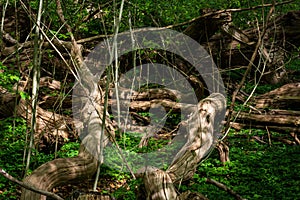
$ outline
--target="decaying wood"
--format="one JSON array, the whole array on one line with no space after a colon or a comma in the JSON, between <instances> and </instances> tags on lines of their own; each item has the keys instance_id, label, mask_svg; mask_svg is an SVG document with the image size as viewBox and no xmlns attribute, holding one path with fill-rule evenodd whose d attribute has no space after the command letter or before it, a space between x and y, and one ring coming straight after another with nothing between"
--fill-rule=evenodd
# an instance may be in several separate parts
<instances>
[{"instance_id":1,"label":"decaying wood","mask_svg":"<svg viewBox=\"0 0 300 200\"><path fill-rule=\"evenodd\" d=\"M213 35L207 42L202 44L212 55L217 65L221 68L234 68L242 66L247 66L255 49L255 45L259 39L258 36L263 34L258 31L265 30L265 37L262 38L263 44L255 57L253 63L255 67L251 73L255 73L258 78L262 74L262 81L272 84L283 83L288 82L287 73L285 69L285 62L284 64L285 57L289 51L297 51L296 48L299 44L299 30L294 28L300 25L300 11L291 11L284 15L279 16L275 18L271 17L264 30L262 26L258 27L260 28L254 27L253 29L241 30L229 23L226 23L219 27L222 33ZM271 40L270 38L275 38L275 40Z\"/></svg>"},{"instance_id":2,"label":"decaying wood","mask_svg":"<svg viewBox=\"0 0 300 200\"><path fill-rule=\"evenodd\" d=\"M88 105L84 108L89 110L93 110L93 112L89 112L89 116L85 118L85 122L90 132L83 140L79 152L79 156L72 158L56 159L44 164L35 170L33 171L31 175L25 178L24 182L32 185L37 188L48 191L55 187L67 182L77 180L83 179L92 176L96 172L98 164L103 162L103 158L100 157L100 153L98 149L99 144L105 147L108 141L108 138L111 137L112 131L108 129L111 127L109 122L106 123L106 127L103 133L101 128L102 120L98 113L103 113L103 108L96 105L86 104ZM45 197L28 190L23 189L21 199L24 200L30 199L34 200L38 200L45 199ZM94 100L98 98L100 92L94 91L98 89L92 86L95 85L90 85L91 93L90 97L94 99ZM99 109L100 110L96 111L94 106ZM81 126L81 124L75 124L75 126ZM82 110L85 111L87 114L87 110Z\"/></svg>"},{"instance_id":3,"label":"decaying wood","mask_svg":"<svg viewBox=\"0 0 300 200\"><path fill-rule=\"evenodd\" d=\"M239 130L250 127L256 128L267 129L278 131L286 131L298 133L300 132L300 106L300 83L290 83L264 94L257 97L253 100L255 105L254 109L250 113L244 112L234 112L232 116L236 116L236 121L230 123L231 127Z\"/></svg>"},{"instance_id":4,"label":"decaying wood","mask_svg":"<svg viewBox=\"0 0 300 200\"><path fill-rule=\"evenodd\" d=\"M240 119L247 121L245 122L251 123L251 122L255 124L268 126L268 125L272 126L271 125L283 126L281 125L288 126L292 126L290 127L296 126L296 127L300 125L300 116L294 116L282 115L262 114L255 114L242 112L237 115L238 116L237 119L242 120Z\"/></svg>"},{"instance_id":5,"label":"decaying wood","mask_svg":"<svg viewBox=\"0 0 300 200\"><path fill-rule=\"evenodd\" d=\"M229 156L229 148L227 144L223 141L220 141L216 146L217 149L219 153L219 157L221 162L223 163L228 162L230 161Z\"/></svg>"},{"instance_id":6,"label":"decaying wood","mask_svg":"<svg viewBox=\"0 0 300 200\"><path fill-rule=\"evenodd\" d=\"M149 100L158 99L169 99L167 100L177 101L185 99L192 98L192 94L183 94L178 91L179 90L174 90L166 88L156 88L146 89L138 91L131 89L119 87L118 90L120 99L129 99L135 101ZM112 94L110 94L110 97L112 97ZM110 87L113 88L113 86ZM109 92L112 93L112 92L113 91Z\"/></svg>"},{"instance_id":7,"label":"decaying wood","mask_svg":"<svg viewBox=\"0 0 300 200\"><path fill-rule=\"evenodd\" d=\"M37 123L35 135L35 144L41 149L43 149L43 143L40 142L43 140L49 142L48 145L51 145L51 138L58 136L60 140L69 139L76 137L74 134L71 134L70 130L72 130L74 126L71 117L60 115L56 113L45 110L38 106L37 107ZM30 100L26 100L22 99L19 95L9 92L3 88L0 87L0 117L8 117L17 116L21 117L26 120L28 124L30 124L31 118L32 108L31 110Z\"/></svg>"},{"instance_id":8,"label":"decaying wood","mask_svg":"<svg viewBox=\"0 0 300 200\"><path fill-rule=\"evenodd\" d=\"M90 133L83 139L82 144L77 157L71 158L56 159L45 164L33 171L31 175L25 178L24 182L31 184L37 188L45 190L50 190L54 187L72 180L76 180L93 176L97 169L97 166L103 162L103 158L99 147L105 147L109 137L112 137L112 131L107 129L102 129L103 119L102 121L103 108L99 103L102 97L96 83L90 82L93 79L83 80L83 81L87 88L81 88L90 99L85 99L81 99L85 107L82 111L85 115L82 122L86 124ZM72 52L75 62L75 67L78 67L79 71L87 78L91 77L90 73L84 64L80 46L76 42L72 33L71 27L66 23L67 28L71 35L71 45ZM22 193L21 200L28 200L26 199L39 200L46 199L46 197L28 190L22 188ZM62 11L60 1L57 0L57 11L61 21L65 23L64 17ZM83 125L80 123L76 123L77 128L79 128ZM89 104L89 100L92 100L95 104ZM107 122L105 126L109 127L111 123Z\"/></svg>"},{"instance_id":9,"label":"decaying wood","mask_svg":"<svg viewBox=\"0 0 300 200\"><path fill-rule=\"evenodd\" d=\"M237 117L235 122L231 122L231 127L240 130L248 127L266 129L266 127L271 130L280 131L280 132L285 131L295 132L299 133L300 129L299 124L300 126L300 115L295 115L292 110L291 113L293 114L287 114L290 113L288 110L284 110L279 113L286 113L286 115L282 114L275 114L271 112L265 111L260 114L248 113L242 112L238 114L236 112Z\"/></svg>"},{"instance_id":10,"label":"decaying wood","mask_svg":"<svg viewBox=\"0 0 300 200\"><path fill-rule=\"evenodd\" d=\"M216 133L221 123L219 116L223 116L226 104L224 96L216 93L211 95L207 98L199 102L197 109L193 114L187 121L182 124L185 128L187 136L187 140L185 144L180 151L176 155L167 171L174 182L177 182L190 179L193 175L196 169L197 165L209 152L215 143L216 141Z\"/></svg>"},{"instance_id":11,"label":"decaying wood","mask_svg":"<svg viewBox=\"0 0 300 200\"><path fill-rule=\"evenodd\" d=\"M157 199L161 200L170 199L183 199L187 198L190 199L189 195L182 195L179 197L174 187L173 183L177 183L192 178L198 164L209 152L215 143L216 141L216 132L221 122L218 117L224 115L224 112L226 104L224 96L216 93L198 103L197 109L189 119L181 123L184 128L185 133L180 133L186 135L187 139L184 146L180 150L174 158L169 168L165 171L164 171L151 167L144 168L145 172L144 181L147 193L148 199Z\"/></svg>"},{"instance_id":12,"label":"decaying wood","mask_svg":"<svg viewBox=\"0 0 300 200\"><path fill-rule=\"evenodd\" d=\"M189 36L198 42L201 43L208 41L211 36L217 32L220 27L224 24L231 22L231 13L229 12L216 13L214 14L213 15L214 11L210 9L204 9L202 14L204 15L210 13L211 15L207 17L198 19L196 21L186 28L183 33Z\"/></svg>"},{"instance_id":13,"label":"decaying wood","mask_svg":"<svg viewBox=\"0 0 300 200\"><path fill-rule=\"evenodd\" d=\"M7 179L27 189L35 192L41 194L45 195L49 197L51 197L56 200L63 200L62 198L55 194L50 192L45 191L38 189L35 188L30 185L18 180L9 174L1 168L0 169L0 174L4 176Z\"/></svg>"},{"instance_id":14,"label":"decaying wood","mask_svg":"<svg viewBox=\"0 0 300 200\"><path fill-rule=\"evenodd\" d=\"M265 130L267 126L268 127L268 129L280 132L285 131L291 132L295 132L299 133L300 132L300 128L299 127L295 127L279 126L273 125L275 126L268 126L263 125L251 124L250 122L246 123L240 122L231 122L230 125L233 128L237 130L240 130L248 128L255 128Z\"/></svg>"},{"instance_id":15,"label":"decaying wood","mask_svg":"<svg viewBox=\"0 0 300 200\"><path fill-rule=\"evenodd\" d=\"M184 111L193 112L194 110L194 105L192 104L188 104L176 102L165 99L155 99L147 101L132 101L129 99L127 100L120 100L121 102L121 106L120 104L121 109L125 109L130 108L131 111L140 112L144 111L144 112L149 110L150 108L163 107L164 107L167 112L169 111L173 111L177 112L181 110L182 109L186 110ZM117 101L115 100L110 100L109 103L109 105L116 105Z\"/></svg>"},{"instance_id":16,"label":"decaying wood","mask_svg":"<svg viewBox=\"0 0 300 200\"><path fill-rule=\"evenodd\" d=\"M295 132L291 132L290 134L294 139L297 144L300 145L300 141L296 133Z\"/></svg>"},{"instance_id":17,"label":"decaying wood","mask_svg":"<svg viewBox=\"0 0 300 200\"><path fill-rule=\"evenodd\" d=\"M225 107L225 98L219 94L213 94L199 103L198 109L189 120L185 121L186 130L188 139L185 145L175 157L169 169L165 172L158 169L148 168L152 170L144 172L146 175L144 180L148 193L148 199L176 199L178 195L177 194L173 182L175 182L188 179L192 177L198 163L211 149L211 148L214 143L214 127L218 121L215 121L216 116L221 114ZM92 176L95 172L98 165L98 161L95 156L90 154L90 150L85 149L86 146L94 146L95 149L97 145L99 145L95 139L99 137L97 129L93 129L94 125L91 125L90 133L84 140L79 155L73 158L57 159L44 164L37 169L23 181L26 183L31 184L37 188L45 190L49 190L56 186L57 186L72 180L76 180ZM45 197L28 190L23 190L21 199L44 199Z\"/></svg>"},{"instance_id":18,"label":"decaying wood","mask_svg":"<svg viewBox=\"0 0 300 200\"><path fill-rule=\"evenodd\" d=\"M279 88L265 94L259 96L255 98L255 107L258 108L266 108L270 109L271 108L275 109L277 108L281 109L283 108L287 110L289 109L294 110L300 110L300 83L291 83L283 86Z\"/></svg>"},{"instance_id":19,"label":"decaying wood","mask_svg":"<svg viewBox=\"0 0 300 200\"><path fill-rule=\"evenodd\" d=\"M147 200L163 200L172 199L177 200L178 196L172 181L168 173L162 170L153 168L154 167L148 167L145 174L144 178L143 178L145 186L147 193Z\"/></svg>"},{"instance_id":20,"label":"decaying wood","mask_svg":"<svg viewBox=\"0 0 300 200\"><path fill-rule=\"evenodd\" d=\"M79 156L72 158L62 158L53 160L42 165L38 168L29 176L25 178L24 182L33 186L36 188L47 191L51 190L54 187L61 185L70 181L78 180L87 178L92 176L96 172L98 160L88 152L86 150L80 150ZM28 200L26 199L37 200L45 200L46 197L34 192L29 190L23 189L22 192L21 199ZM86 148L83 146L81 146L81 149Z\"/></svg>"},{"instance_id":21,"label":"decaying wood","mask_svg":"<svg viewBox=\"0 0 300 200\"><path fill-rule=\"evenodd\" d=\"M227 122L225 126L226 133L230 128L230 122L236 99L236 97L239 92L245 83L247 79L248 76L254 67L254 62L257 56L259 49L261 49L261 46L263 42L263 39L266 33L266 27L264 26L262 30L262 32L259 36L255 45L255 47L252 53L247 66L246 70L243 75L242 78L234 91L232 95L230 106L228 110ZM266 19L268 23L273 12L275 8L274 5L269 11Z\"/></svg>"},{"instance_id":22,"label":"decaying wood","mask_svg":"<svg viewBox=\"0 0 300 200\"><path fill-rule=\"evenodd\" d=\"M215 119L225 107L225 98L215 93L208 98L200 102L198 109L188 120L182 123L186 130L187 140L185 144L175 157L167 172L157 169L146 171L145 184L148 194L148 199L191 199L191 195L178 195L173 184L192 178L197 165L214 146L216 126L222 123ZM96 110L87 118L95 124L88 124L89 135L85 137L78 156L74 158L57 159L41 166L23 181L42 189L49 190L54 187L71 181L92 176L95 172L99 163L97 158L89 152L95 152L98 157L99 153L96 149L99 145L98 141L104 136L104 140L113 137L114 130L109 119L105 119L107 126L104 133L100 131L101 119L103 111L101 103L102 95L97 90L97 86L87 82L91 98L97 102ZM221 60L220 66L225 67L248 65L256 43L258 34L256 30L243 31L227 26L231 21L229 13L224 11L211 15L203 21L197 21L185 30L186 34L201 42L209 50L213 49L212 54L215 60ZM299 44L299 31L294 28L299 26L300 18L300 12L296 11L287 14L275 20L276 26L268 28L264 42L265 46L259 53L261 57L255 56L253 63L258 65L260 57L268 61L267 72L265 80L273 83L281 81L274 78L279 68L283 66L284 48L282 48ZM164 90L154 90L149 92L135 93L129 98L141 101L132 102L131 108L137 110L142 107L148 109L153 104L162 104L166 107L181 110L183 106L174 102L179 96ZM287 111L279 111L281 113L264 115L241 113L239 120L251 121L253 123L264 122L269 127L279 127L299 132L300 119L298 113L288 117L282 113ZM256 100L257 108L277 107L275 108L287 107L281 102L287 102L293 105L299 105L299 85L294 86L285 88L286 93L268 94L271 96L262 96ZM38 122L41 132L44 131L62 135L67 134L69 120L59 115L51 113L39 108L38 111L40 118ZM6 107L0 110L0 114L6 115L15 109L15 102L19 102L18 114L24 116L27 110L30 116L31 111L27 104L15 95L9 94L2 98L2 103L9 102ZM72 42L53 40L54 44L62 49L72 49L72 55L78 63L77 67L82 65L83 60L80 47L71 34ZM32 41L22 41L17 45L13 39L6 37L7 41L15 45L6 47L2 52L2 56L12 56L21 45L20 58L27 58L23 55L32 45ZM23 188L21 200L31 199L36 200L46 198ZM269 36L274 36L273 32L277 38L285 38L284 42L280 40L273 44L268 42ZM207 23L214 19L212 29L207 29ZM226 33L213 36L220 28ZM59 85L57 82L46 86L52 86L57 89ZM45 41L44 46L50 48L50 44ZM63 14L59 13L60 18L64 22ZM193 82L201 85L199 79ZM96 148L87 150L87 146ZM163 100L154 100L162 97ZM87 106L87 110L92 108ZM183 67L178 69L186 69Z\"/></svg>"}]
</instances>

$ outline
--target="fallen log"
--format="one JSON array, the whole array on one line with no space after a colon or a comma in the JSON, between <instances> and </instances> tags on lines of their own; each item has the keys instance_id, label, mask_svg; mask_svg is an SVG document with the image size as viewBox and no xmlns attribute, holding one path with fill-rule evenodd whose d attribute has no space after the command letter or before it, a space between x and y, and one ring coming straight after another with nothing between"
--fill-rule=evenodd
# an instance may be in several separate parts
<instances>
[{"instance_id":1,"label":"fallen log","mask_svg":"<svg viewBox=\"0 0 300 200\"><path fill-rule=\"evenodd\" d=\"M290 109L295 111L299 111L300 109L300 83L290 83L264 94L259 96L255 98L255 107L260 109L264 108L268 108L268 109L272 108L281 109Z\"/></svg>"},{"instance_id":2,"label":"fallen log","mask_svg":"<svg viewBox=\"0 0 300 200\"><path fill-rule=\"evenodd\" d=\"M250 123L259 125L270 126L281 126L292 127L296 127L300 125L300 116L280 115L275 115L266 113L262 114L255 114L243 112L241 112L238 114L235 112L232 114L237 115L237 120L240 121L246 121L246 123Z\"/></svg>"},{"instance_id":3,"label":"fallen log","mask_svg":"<svg viewBox=\"0 0 300 200\"><path fill-rule=\"evenodd\" d=\"M296 127L277 126L268 126L262 125L252 124L248 122L249 123L235 122L231 122L230 125L233 128L237 130L240 130L248 128L255 128L265 130L266 128L266 127L271 130L281 132L294 132L298 133L300 132L300 128Z\"/></svg>"}]
</instances>

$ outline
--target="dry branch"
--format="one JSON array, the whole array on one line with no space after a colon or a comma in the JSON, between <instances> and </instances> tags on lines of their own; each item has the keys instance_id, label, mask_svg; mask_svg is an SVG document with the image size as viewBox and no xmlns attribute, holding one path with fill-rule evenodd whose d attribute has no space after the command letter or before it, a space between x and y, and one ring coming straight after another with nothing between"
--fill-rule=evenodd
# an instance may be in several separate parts
<instances>
[{"instance_id":1,"label":"dry branch","mask_svg":"<svg viewBox=\"0 0 300 200\"><path fill-rule=\"evenodd\" d=\"M275 126L269 126L253 124L249 123L237 122L231 122L230 124L232 128L237 129L235 130L240 130L248 128L254 128L261 129L265 130L267 126L268 128L268 129L280 132L286 132L284 131L293 132L299 133L300 132L300 128L299 127L295 127L279 126L273 125Z\"/></svg>"},{"instance_id":2,"label":"dry branch","mask_svg":"<svg viewBox=\"0 0 300 200\"><path fill-rule=\"evenodd\" d=\"M78 156L73 158L62 158L53 160L42 165L40 167L33 171L31 175L25 178L24 182L42 190L48 191L57 186L64 184L68 182L82 179L91 178L96 171L98 164L97 166L98 161L84 149L86 147L81 146L80 152ZM24 200L30 199L33 200L45 200L46 197L32 191L23 189L22 192L21 199Z\"/></svg>"},{"instance_id":3,"label":"dry branch","mask_svg":"<svg viewBox=\"0 0 300 200\"><path fill-rule=\"evenodd\" d=\"M239 112L237 119L241 121L245 121L248 123L249 123L268 126L275 126L273 125L280 126L284 126L288 127L289 126L291 127L296 126L296 127L300 125L300 116L279 115L265 114L256 114L241 112L240 114ZM233 115L234 115L238 114L234 112Z\"/></svg>"},{"instance_id":4,"label":"dry branch","mask_svg":"<svg viewBox=\"0 0 300 200\"><path fill-rule=\"evenodd\" d=\"M62 198L57 195L53 193L38 189L37 189L34 187L21 181L20 181L13 177L1 168L0 169L0 174L2 175L9 180L27 189L43 195L45 195L54 199L59 200L63 200L63 198Z\"/></svg>"},{"instance_id":5,"label":"dry branch","mask_svg":"<svg viewBox=\"0 0 300 200\"><path fill-rule=\"evenodd\" d=\"M213 184L222 189L226 191L235 197L235 199L240 200L247 200L241 197L241 196L231 189L229 188L225 185L212 179L208 178L207 177L206 182Z\"/></svg>"},{"instance_id":6,"label":"dry branch","mask_svg":"<svg viewBox=\"0 0 300 200\"><path fill-rule=\"evenodd\" d=\"M171 111L169 110L178 111L184 109L185 111L192 112L194 111L195 105L191 104L179 103L172 101L164 99L153 99L155 100L144 101L140 101L120 100L121 102L121 109L127 109L129 106L130 110L137 112L142 111L148 111L150 107L151 108L160 107L160 106L164 107L166 111ZM110 100L109 103L109 105L116 105L116 100Z\"/></svg>"},{"instance_id":7,"label":"dry branch","mask_svg":"<svg viewBox=\"0 0 300 200\"><path fill-rule=\"evenodd\" d=\"M144 181L147 193L148 199L158 199L162 200L171 199L182 199L189 198L189 195L182 195L179 197L173 184L192 178L198 164L211 150L216 141L216 137L215 133L218 129L221 122L220 118L224 113L226 104L224 96L215 92L205 99L199 102L195 111L190 118L182 122L180 126L183 126L184 133L178 133L184 135L187 139L182 147L173 160L166 172L149 166L140 170L145 173Z\"/></svg>"}]
</instances>

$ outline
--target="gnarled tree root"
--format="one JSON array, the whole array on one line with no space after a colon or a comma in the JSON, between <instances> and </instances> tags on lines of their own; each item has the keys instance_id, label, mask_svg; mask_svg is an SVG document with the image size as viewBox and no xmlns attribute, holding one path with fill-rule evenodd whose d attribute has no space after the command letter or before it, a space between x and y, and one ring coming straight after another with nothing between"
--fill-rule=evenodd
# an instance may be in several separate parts
<instances>
[{"instance_id":1,"label":"gnarled tree root","mask_svg":"<svg viewBox=\"0 0 300 200\"><path fill-rule=\"evenodd\" d=\"M49 191L53 188L68 182L72 180L76 180L85 179L94 175L97 169L98 161L91 155L85 150L83 146L81 146L79 155L77 157L69 158L61 158L45 163L35 170L34 170L32 174L24 179L24 182L42 190ZM21 200L46 200L46 196L42 195L26 189L22 189Z\"/></svg>"}]
</instances>

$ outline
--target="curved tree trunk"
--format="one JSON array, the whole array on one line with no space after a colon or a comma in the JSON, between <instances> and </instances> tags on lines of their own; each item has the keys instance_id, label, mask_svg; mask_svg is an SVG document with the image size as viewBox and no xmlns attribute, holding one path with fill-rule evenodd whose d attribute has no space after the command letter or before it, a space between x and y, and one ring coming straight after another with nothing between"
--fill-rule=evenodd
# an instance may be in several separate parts
<instances>
[{"instance_id":1,"label":"curved tree trunk","mask_svg":"<svg viewBox=\"0 0 300 200\"><path fill-rule=\"evenodd\" d=\"M184 199L177 194L173 184L192 178L198 164L210 151L215 144L216 140L216 133L220 124L221 120L224 115L225 104L225 97L220 94L213 94L199 103L197 109L190 118L182 122L187 140L185 144L177 154L169 168L165 171L148 166L144 172L144 181L148 199ZM55 187L72 181L90 177L96 172L98 164L101 164L102 158L98 161L99 152L91 156L90 152L96 152L99 145L99 127L91 123L89 135L84 138L81 146L79 156L72 158L62 158L54 160L44 164L38 168L29 176L23 181L37 188L48 191ZM23 188L21 200L45 200L46 197ZM108 136L102 141L105 147ZM94 147L94 149L87 149L84 147Z\"/></svg>"},{"instance_id":2,"label":"curved tree trunk","mask_svg":"<svg viewBox=\"0 0 300 200\"><path fill-rule=\"evenodd\" d=\"M97 169L98 163L97 159L86 151L82 145L78 156L73 158L60 158L49 162L42 165L38 168L29 176L25 178L24 182L30 184L36 188L43 190L48 191L55 187L71 181L89 178L94 175ZM23 189L22 191L21 200L45 200L47 196L44 196L29 190Z\"/></svg>"},{"instance_id":3,"label":"curved tree trunk","mask_svg":"<svg viewBox=\"0 0 300 200\"><path fill-rule=\"evenodd\" d=\"M197 111L187 120L182 123L186 131L187 140L185 144L177 154L168 169L164 171L151 167L145 168L144 177L144 181L147 193L147 199L151 200L186 199L190 199L191 195L179 194L178 195L175 189L174 183L179 183L184 180L187 180L192 178L200 161L209 153L216 143L218 129L222 119L226 105L225 97L220 94L212 94L207 98L199 102Z\"/></svg>"}]
</instances>

